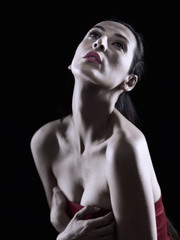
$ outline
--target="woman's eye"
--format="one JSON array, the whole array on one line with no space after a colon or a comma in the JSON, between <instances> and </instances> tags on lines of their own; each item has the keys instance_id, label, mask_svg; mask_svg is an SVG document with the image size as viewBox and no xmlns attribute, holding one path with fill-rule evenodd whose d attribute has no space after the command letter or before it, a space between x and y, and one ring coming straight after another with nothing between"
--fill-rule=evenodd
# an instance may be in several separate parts
<instances>
[{"instance_id":1,"label":"woman's eye","mask_svg":"<svg viewBox=\"0 0 180 240\"><path fill-rule=\"evenodd\" d=\"M125 49L124 45L120 42L114 42L113 45L117 48L124 51Z\"/></svg>"},{"instance_id":2,"label":"woman's eye","mask_svg":"<svg viewBox=\"0 0 180 240\"><path fill-rule=\"evenodd\" d=\"M94 31L92 31L91 33L90 31L89 37L97 39L100 37L100 34Z\"/></svg>"}]
</instances>

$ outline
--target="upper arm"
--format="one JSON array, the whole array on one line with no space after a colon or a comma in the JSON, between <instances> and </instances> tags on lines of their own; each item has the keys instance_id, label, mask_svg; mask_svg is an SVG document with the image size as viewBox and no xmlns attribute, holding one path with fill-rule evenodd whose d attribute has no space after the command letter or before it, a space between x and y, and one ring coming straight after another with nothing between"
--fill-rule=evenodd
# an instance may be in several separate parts
<instances>
[{"instance_id":1,"label":"upper arm","mask_svg":"<svg viewBox=\"0 0 180 240\"><path fill-rule=\"evenodd\" d=\"M126 240L134 239L145 240L153 240L157 239L156 234L156 226L155 219L154 202L152 190L151 179L150 175L149 164L150 158L145 139L143 137L134 144L127 141L116 141L113 148L111 147L107 154L108 162L107 174L108 178L108 183L110 192L112 208L114 213L115 218L117 227L117 239Z\"/></svg>"},{"instance_id":2,"label":"upper arm","mask_svg":"<svg viewBox=\"0 0 180 240\"><path fill-rule=\"evenodd\" d=\"M55 149L52 148L56 148L55 138L51 135L49 134L49 130L47 126L43 126L34 134L31 140L30 145L31 150L34 162L39 175L45 191L46 196L48 203L49 206L51 206L51 202L53 193L53 187L57 185L57 183L52 171L51 164L53 158L55 153Z\"/></svg>"}]
</instances>

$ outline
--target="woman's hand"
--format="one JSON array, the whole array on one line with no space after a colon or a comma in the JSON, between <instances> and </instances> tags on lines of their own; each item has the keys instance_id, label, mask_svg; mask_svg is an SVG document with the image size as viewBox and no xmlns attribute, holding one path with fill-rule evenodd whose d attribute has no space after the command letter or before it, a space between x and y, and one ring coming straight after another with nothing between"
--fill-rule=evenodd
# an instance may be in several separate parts
<instances>
[{"instance_id":1,"label":"woman's hand","mask_svg":"<svg viewBox=\"0 0 180 240\"><path fill-rule=\"evenodd\" d=\"M52 205L51 203L50 219L51 223L54 227L59 233L63 231L66 227L70 221L70 216L69 218L66 212L67 206L67 200L62 192L58 187L54 187L53 190Z\"/></svg>"},{"instance_id":2,"label":"woman's hand","mask_svg":"<svg viewBox=\"0 0 180 240\"><path fill-rule=\"evenodd\" d=\"M113 240L115 236L115 224L114 217L112 212L109 213L104 216L93 219L85 220L83 220L86 215L89 214L97 212L99 208L91 206L86 206L76 213L63 232L58 235L56 240L108 240Z\"/></svg>"}]
</instances>

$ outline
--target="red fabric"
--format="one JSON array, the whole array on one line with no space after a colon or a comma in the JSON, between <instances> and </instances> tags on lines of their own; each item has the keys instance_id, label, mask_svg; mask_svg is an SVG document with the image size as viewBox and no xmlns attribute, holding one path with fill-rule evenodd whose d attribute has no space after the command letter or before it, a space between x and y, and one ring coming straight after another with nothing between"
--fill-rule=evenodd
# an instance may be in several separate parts
<instances>
[{"instance_id":1,"label":"red fabric","mask_svg":"<svg viewBox=\"0 0 180 240\"><path fill-rule=\"evenodd\" d=\"M162 200L162 195L159 200L155 203L156 220L157 230L158 240L170 240L170 238L167 233L167 221L165 212ZM68 216L72 218L78 211L84 207L84 206L78 204L70 201L68 199ZM111 211L110 210L102 209L96 213L91 214L87 215L84 219L90 219L99 217L104 215Z\"/></svg>"},{"instance_id":2,"label":"red fabric","mask_svg":"<svg viewBox=\"0 0 180 240\"><path fill-rule=\"evenodd\" d=\"M158 240L170 240L170 238L167 233L167 220L165 212L164 207L162 200L162 195L159 200L155 203L156 220L156 221L158 237Z\"/></svg>"},{"instance_id":3,"label":"red fabric","mask_svg":"<svg viewBox=\"0 0 180 240\"><path fill-rule=\"evenodd\" d=\"M83 206L78 204L70 201L68 199L68 214L70 218L71 216L71 218L80 210L85 206ZM84 219L91 219L99 217L105 215L110 212L110 210L102 209L101 209L97 212L92 214L88 214Z\"/></svg>"}]
</instances>

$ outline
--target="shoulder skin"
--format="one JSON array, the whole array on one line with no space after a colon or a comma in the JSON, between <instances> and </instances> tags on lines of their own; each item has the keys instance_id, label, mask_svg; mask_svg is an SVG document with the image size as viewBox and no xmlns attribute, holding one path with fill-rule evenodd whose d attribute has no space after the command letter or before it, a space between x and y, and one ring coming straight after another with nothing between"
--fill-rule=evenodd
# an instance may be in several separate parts
<instances>
[{"instance_id":1,"label":"shoulder skin","mask_svg":"<svg viewBox=\"0 0 180 240\"><path fill-rule=\"evenodd\" d=\"M53 187L57 185L57 183L52 171L51 167L53 159L54 159L56 154L58 154L59 149L59 145L56 133L58 131L59 123L60 120L56 120L51 122L47 123L38 129L34 134L31 140L30 145L31 150L34 162L45 190L46 195L49 206L51 205L51 201L53 192Z\"/></svg>"},{"instance_id":2,"label":"shoulder skin","mask_svg":"<svg viewBox=\"0 0 180 240\"><path fill-rule=\"evenodd\" d=\"M115 216L117 231L117 240L124 239L137 239L156 240L156 229L154 205L154 201L151 180L151 160L146 140L142 132L140 131L129 122L124 119L123 118L121 130L115 134L107 149L107 176L111 199L112 207Z\"/></svg>"}]
</instances>

